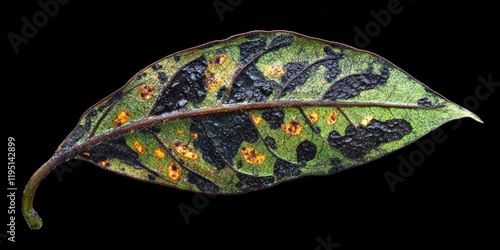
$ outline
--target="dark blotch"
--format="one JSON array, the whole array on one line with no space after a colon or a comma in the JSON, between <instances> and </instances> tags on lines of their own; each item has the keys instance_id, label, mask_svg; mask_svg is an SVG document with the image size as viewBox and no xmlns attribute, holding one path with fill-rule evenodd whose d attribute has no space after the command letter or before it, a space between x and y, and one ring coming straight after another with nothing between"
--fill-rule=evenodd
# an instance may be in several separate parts
<instances>
[{"instance_id":1,"label":"dark blotch","mask_svg":"<svg viewBox=\"0 0 500 250\"><path fill-rule=\"evenodd\" d=\"M339 150L344 156L354 159L360 158L368 154L373 149L377 148L381 144L401 139L412 131L411 124L405 120L401 119L394 119L383 122L374 119L366 126L361 126L355 127L351 125L348 126L345 131L345 136L341 136L337 131L330 131L328 138L328 143L334 148Z\"/></svg>"},{"instance_id":2,"label":"dark blotch","mask_svg":"<svg viewBox=\"0 0 500 250\"><path fill-rule=\"evenodd\" d=\"M331 168L329 169L328 173L331 174L337 173L343 170L343 168L341 164L341 160L339 158L335 157L330 159L330 164Z\"/></svg>"},{"instance_id":3,"label":"dark blotch","mask_svg":"<svg viewBox=\"0 0 500 250\"><path fill-rule=\"evenodd\" d=\"M201 152L204 160L208 163L220 169L224 168L227 164L226 160L231 163L236 154L237 154L242 142L246 141L250 143L255 143L258 139L258 132L247 114L240 112L234 112L236 113L213 115L201 119L193 119L194 123L190 126L190 132L198 134L198 138L194 141L194 147ZM209 135L206 134L208 130Z\"/></svg>"},{"instance_id":4,"label":"dark blotch","mask_svg":"<svg viewBox=\"0 0 500 250\"><path fill-rule=\"evenodd\" d=\"M245 101L252 102L259 102L266 101L273 91L278 85L274 80L269 80L264 77L262 72L256 68L257 67L253 64L247 67L244 71L239 74L234 81L233 86L227 99L225 103L237 103Z\"/></svg>"},{"instance_id":5,"label":"dark blotch","mask_svg":"<svg viewBox=\"0 0 500 250\"><path fill-rule=\"evenodd\" d=\"M341 53L337 53L332 50L331 47L326 46L325 48L324 46L324 51L328 58L331 58L321 64L327 68L327 70L324 75L325 78L329 83L333 81L338 75L341 71L338 60L343 57Z\"/></svg>"},{"instance_id":6,"label":"dark blotch","mask_svg":"<svg viewBox=\"0 0 500 250\"><path fill-rule=\"evenodd\" d=\"M359 95L361 91L366 90L372 89L379 85L385 84L389 76L389 70L386 66L381 70L381 75L374 74L370 72L359 74L355 74L347 76L335 82L331 86L324 95L323 99L337 100L338 99L348 99Z\"/></svg>"},{"instance_id":7,"label":"dark blotch","mask_svg":"<svg viewBox=\"0 0 500 250\"><path fill-rule=\"evenodd\" d=\"M226 86L222 86L222 88L221 86L217 92L217 96L216 94L217 101L218 100L222 99L227 91L227 87Z\"/></svg>"},{"instance_id":8,"label":"dark blotch","mask_svg":"<svg viewBox=\"0 0 500 250\"><path fill-rule=\"evenodd\" d=\"M306 70L299 75L300 72L307 66L306 62L291 62L286 64L282 67L286 70L286 73L282 76L281 81L281 82L284 86L283 91L282 89L281 95L283 96L293 91L296 87L304 84L308 78L309 78L310 74L308 70Z\"/></svg>"},{"instance_id":9,"label":"dark blotch","mask_svg":"<svg viewBox=\"0 0 500 250\"><path fill-rule=\"evenodd\" d=\"M264 51L264 50L266 46L266 39L264 38L260 38L262 39L252 41L248 41L240 44L239 46L240 50L240 61L244 63L247 63L252 60L255 56Z\"/></svg>"},{"instance_id":10,"label":"dark blotch","mask_svg":"<svg viewBox=\"0 0 500 250\"><path fill-rule=\"evenodd\" d=\"M176 55L173 57L175 62L178 62L180 60L180 56L178 55Z\"/></svg>"},{"instance_id":11,"label":"dark blotch","mask_svg":"<svg viewBox=\"0 0 500 250\"><path fill-rule=\"evenodd\" d=\"M268 186L274 183L275 179L273 176L261 177L256 177L244 174L238 173L236 174L240 181L236 184L236 187L243 192L247 192L259 190Z\"/></svg>"},{"instance_id":12,"label":"dark blotch","mask_svg":"<svg viewBox=\"0 0 500 250\"><path fill-rule=\"evenodd\" d=\"M159 79L161 84L163 84L167 82L168 80L168 75L167 77L166 73L162 72L158 72L158 79Z\"/></svg>"},{"instance_id":13,"label":"dark blotch","mask_svg":"<svg viewBox=\"0 0 500 250\"><path fill-rule=\"evenodd\" d=\"M243 167L243 165L242 160L238 160L237 163L236 168L239 169Z\"/></svg>"},{"instance_id":14,"label":"dark blotch","mask_svg":"<svg viewBox=\"0 0 500 250\"><path fill-rule=\"evenodd\" d=\"M298 176L302 173L298 165L292 163L278 158L274 166L274 174L278 180L280 180L284 178L294 176Z\"/></svg>"},{"instance_id":15,"label":"dark blotch","mask_svg":"<svg viewBox=\"0 0 500 250\"><path fill-rule=\"evenodd\" d=\"M123 93L122 91L117 91L119 92L114 93L107 101L98 107L99 112L100 111L104 111L103 110L111 105L120 99Z\"/></svg>"},{"instance_id":16,"label":"dark blotch","mask_svg":"<svg viewBox=\"0 0 500 250\"><path fill-rule=\"evenodd\" d=\"M144 72L142 73L137 75L136 78L138 80L139 80L146 76L148 74Z\"/></svg>"},{"instance_id":17,"label":"dark blotch","mask_svg":"<svg viewBox=\"0 0 500 250\"><path fill-rule=\"evenodd\" d=\"M417 103L418 103L419 106L426 107L431 107L433 106L430 100L426 97L424 98L419 99Z\"/></svg>"},{"instance_id":18,"label":"dark blotch","mask_svg":"<svg viewBox=\"0 0 500 250\"><path fill-rule=\"evenodd\" d=\"M297 161L301 163L304 163L311 160L315 158L317 152L317 148L315 144L312 142L308 140L304 140L298 145L296 149Z\"/></svg>"},{"instance_id":19,"label":"dark blotch","mask_svg":"<svg viewBox=\"0 0 500 250\"><path fill-rule=\"evenodd\" d=\"M158 70L162 68L162 65L158 64L154 64L152 67L153 70Z\"/></svg>"},{"instance_id":20,"label":"dark blotch","mask_svg":"<svg viewBox=\"0 0 500 250\"><path fill-rule=\"evenodd\" d=\"M156 180L156 176L150 173L148 174L148 178L151 182L152 181Z\"/></svg>"},{"instance_id":21,"label":"dark blotch","mask_svg":"<svg viewBox=\"0 0 500 250\"><path fill-rule=\"evenodd\" d=\"M276 36L271 42L268 49L271 50L277 49L283 47L290 45L294 41L294 37L291 35L278 35L280 36Z\"/></svg>"},{"instance_id":22,"label":"dark blotch","mask_svg":"<svg viewBox=\"0 0 500 250\"><path fill-rule=\"evenodd\" d=\"M209 180L203 177L198 174L193 172L189 172L187 175L187 180L188 182L196 185L200 191L204 192L213 193L218 193L220 188L220 187L215 184Z\"/></svg>"},{"instance_id":23,"label":"dark blotch","mask_svg":"<svg viewBox=\"0 0 500 250\"><path fill-rule=\"evenodd\" d=\"M275 139L269 136L268 135L265 139L264 137L264 143L270 148L274 150L278 149L277 148L277 144Z\"/></svg>"},{"instance_id":24,"label":"dark blotch","mask_svg":"<svg viewBox=\"0 0 500 250\"><path fill-rule=\"evenodd\" d=\"M191 102L195 104L203 101L206 96L206 91L204 85L205 76L204 73L207 67L207 61L202 55L200 57L190 62L178 71L171 81L171 84L167 86L165 91L161 95L158 100L152 113L154 115L158 115L163 113L177 110L181 108L189 102Z\"/></svg>"},{"instance_id":25,"label":"dark blotch","mask_svg":"<svg viewBox=\"0 0 500 250\"><path fill-rule=\"evenodd\" d=\"M267 110L263 112L262 111L262 116L265 121L269 123L271 129L274 130L280 128L281 126L284 122L285 112L282 110Z\"/></svg>"}]
</instances>

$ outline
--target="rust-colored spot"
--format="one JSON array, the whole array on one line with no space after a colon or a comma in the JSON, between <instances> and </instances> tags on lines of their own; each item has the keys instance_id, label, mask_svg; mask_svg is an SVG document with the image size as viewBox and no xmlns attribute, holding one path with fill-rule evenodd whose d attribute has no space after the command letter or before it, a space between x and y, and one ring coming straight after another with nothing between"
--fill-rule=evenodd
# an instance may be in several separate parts
<instances>
[{"instance_id":1,"label":"rust-colored spot","mask_svg":"<svg viewBox=\"0 0 500 250\"><path fill-rule=\"evenodd\" d=\"M191 138L196 139L200 136L196 133L191 133Z\"/></svg>"},{"instance_id":2,"label":"rust-colored spot","mask_svg":"<svg viewBox=\"0 0 500 250\"><path fill-rule=\"evenodd\" d=\"M205 89L210 93L218 91L221 86L222 80L218 75L212 73L209 77L206 78L205 83Z\"/></svg>"},{"instance_id":3,"label":"rust-colored spot","mask_svg":"<svg viewBox=\"0 0 500 250\"><path fill-rule=\"evenodd\" d=\"M165 152L160 148L155 148L154 151L155 156L161 159L163 159L165 156Z\"/></svg>"},{"instance_id":4,"label":"rust-colored spot","mask_svg":"<svg viewBox=\"0 0 500 250\"><path fill-rule=\"evenodd\" d=\"M265 65L263 69L263 74L265 77L272 78L278 78L282 76L286 73L286 69L284 69L282 65L278 63L271 65Z\"/></svg>"},{"instance_id":5,"label":"rust-colored spot","mask_svg":"<svg viewBox=\"0 0 500 250\"><path fill-rule=\"evenodd\" d=\"M291 121L282 125L281 127L284 132L291 135L296 135L294 136L300 135L301 131L302 131L303 127L299 122L293 119Z\"/></svg>"},{"instance_id":6,"label":"rust-colored spot","mask_svg":"<svg viewBox=\"0 0 500 250\"><path fill-rule=\"evenodd\" d=\"M227 57L228 57L226 53L219 53L217 54L213 57L211 59L211 64L216 65L214 66L218 66L222 64L226 61Z\"/></svg>"},{"instance_id":7,"label":"rust-colored spot","mask_svg":"<svg viewBox=\"0 0 500 250\"><path fill-rule=\"evenodd\" d=\"M262 117L262 116L252 114L252 119L255 125L258 126L261 122L263 118Z\"/></svg>"},{"instance_id":8,"label":"rust-colored spot","mask_svg":"<svg viewBox=\"0 0 500 250\"><path fill-rule=\"evenodd\" d=\"M184 131L179 129L178 131L177 129L177 133L180 134L184 134Z\"/></svg>"},{"instance_id":9,"label":"rust-colored spot","mask_svg":"<svg viewBox=\"0 0 500 250\"><path fill-rule=\"evenodd\" d=\"M367 126L374 118L373 116L369 115L364 117L363 117L360 122L361 125L363 126Z\"/></svg>"},{"instance_id":10,"label":"rust-colored spot","mask_svg":"<svg viewBox=\"0 0 500 250\"><path fill-rule=\"evenodd\" d=\"M174 163L175 162L170 162L168 167L168 171L167 174L170 179L174 181L176 181L180 178L181 174L181 168Z\"/></svg>"},{"instance_id":11,"label":"rust-colored spot","mask_svg":"<svg viewBox=\"0 0 500 250\"><path fill-rule=\"evenodd\" d=\"M240 150L241 153L245 161L251 164L255 164L259 165L263 164L267 157L264 155L259 154L253 147L242 147Z\"/></svg>"},{"instance_id":12,"label":"rust-colored spot","mask_svg":"<svg viewBox=\"0 0 500 250\"><path fill-rule=\"evenodd\" d=\"M145 152L146 150L146 148L137 140L136 139L133 143L134 146L137 152L141 154Z\"/></svg>"},{"instance_id":13,"label":"rust-colored spot","mask_svg":"<svg viewBox=\"0 0 500 250\"><path fill-rule=\"evenodd\" d=\"M148 85L144 85L140 87L138 91L138 97L142 100L148 100L152 98L155 91L155 88L152 86Z\"/></svg>"},{"instance_id":14,"label":"rust-colored spot","mask_svg":"<svg viewBox=\"0 0 500 250\"><path fill-rule=\"evenodd\" d=\"M119 111L116 117L113 121L114 126L120 126L128 121L129 121L131 116L129 112L122 110L120 111Z\"/></svg>"},{"instance_id":15,"label":"rust-colored spot","mask_svg":"<svg viewBox=\"0 0 500 250\"><path fill-rule=\"evenodd\" d=\"M329 113L326 119L326 123L329 125L333 125L337 123L338 119L338 113L335 111L333 111Z\"/></svg>"},{"instance_id":16,"label":"rust-colored spot","mask_svg":"<svg viewBox=\"0 0 500 250\"><path fill-rule=\"evenodd\" d=\"M111 163L106 159L107 160L103 160L99 162L99 166L100 165L104 167L108 167L111 166Z\"/></svg>"},{"instance_id":17,"label":"rust-colored spot","mask_svg":"<svg viewBox=\"0 0 500 250\"><path fill-rule=\"evenodd\" d=\"M319 111L317 110L313 110L308 116L310 121L311 121L312 124L316 124L318 122L319 118Z\"/></svg>"},{"instance_id":18,"label":"rust-colored spot","mask_svg":"<svg viewBox=\"0 0 500 250\"><path fill-rule=\"evenodd\" d=\"M91 155L89 152L84 152L83 154L88 157Z\"/></svg>"},{"instance_id":19,"label":"rust-colored spot","mask_svg":"<svg viewBox=\"0 0 500 250\"><path fill-rule=\"evenodd\" d=\"M188 145L184 144L180 141L179 140L176 140L172 141L171 145L177 154L178 154L184 158L191 160L195 160L198 159L198 154L195 149L194 149Z\"/></svg>"}]
</instances>

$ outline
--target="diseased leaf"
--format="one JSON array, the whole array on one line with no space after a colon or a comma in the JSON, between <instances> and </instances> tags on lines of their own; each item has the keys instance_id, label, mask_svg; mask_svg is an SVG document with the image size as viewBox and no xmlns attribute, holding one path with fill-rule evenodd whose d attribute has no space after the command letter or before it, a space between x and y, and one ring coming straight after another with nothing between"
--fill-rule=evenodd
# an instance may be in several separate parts
<instances>
[{"instance_id":1,"label":"diseased leaf","mask_svg":"<svg viewBox=\"0 0 500 250\"><path fill-rule=\"evenodd\" d=\"M28 184L23 199L23 212L31 228L39 228L42 222L32 207L33 194L41 180L59 164L69 159L82 159L110 171L136 179L185 190L210 193L233 194L259 190L302 176L331 174L371 161L409 144L439 126L451 120L466 117L481 121L477 116L446 99L380 56L341 44L308 37L288 31L256 31L209 43L168 56L152 64L139 72L124 86L86 111L76 128L59 147L52 158L36 172Z\"/></svg>"}]
</instances>

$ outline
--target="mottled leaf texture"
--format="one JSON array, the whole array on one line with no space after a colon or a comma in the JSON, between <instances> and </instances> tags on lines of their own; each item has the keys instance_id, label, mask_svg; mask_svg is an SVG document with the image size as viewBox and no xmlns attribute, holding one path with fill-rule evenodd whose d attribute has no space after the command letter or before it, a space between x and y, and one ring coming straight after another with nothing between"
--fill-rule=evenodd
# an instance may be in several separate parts
<instances>
[{"instance_id":1,"label":"mottled leaf texture","mask_svg":"<svg viewBox=\"0 0 500 250\"><path fill-rule=\"evenodd\" d=\"M57 150L52 159L41 168L51 169L67 159L75 158L87 161L107 170L136 179L180 189L208 193L233 194L253 191L273 186L285 181L309 175L327 175L369 162L405 146L450 120L467 117L480 121L477 116L446 99L380 56L341 44L308 37L288 31L256 31L209 43L170 55L141 70L124 86L89 109L82 117L78 125ZM27 204L33 199L29 192L48 172L42 171L45 175L33 179L27 187ZM32 228L40 227L30 217L38 217L28 204L25 215Z\"/></svg>"}]
</instances>

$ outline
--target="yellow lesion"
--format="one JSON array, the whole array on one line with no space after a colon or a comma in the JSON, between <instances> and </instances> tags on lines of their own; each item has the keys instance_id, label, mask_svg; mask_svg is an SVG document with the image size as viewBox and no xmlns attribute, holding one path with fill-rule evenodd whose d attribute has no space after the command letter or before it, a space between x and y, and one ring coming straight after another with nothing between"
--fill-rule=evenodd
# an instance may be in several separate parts
<instances>
[{"instance_id":1,"label":"yellow lesion","mask_svg":"<svg viewBox=\"0 0 500 250\"><path fill-rule=\"evenodd\" d=\"M210 61L212 66L218 66L224 63L226 60L228 56L227 53L219 53L212 57Z\"/></svg>"},{"instance_id":2,"label":"yellow lesion","mask_svg":"<svg viewBox=\"0 0 500 250\"><path fill-rule=\"evenodd\" d=\"M107 167L111 166L111 163L106 159L107 160L103 160L99 162L99 165L103 167Z\"/></svg>"},{"instance_id":3,"label":"yellow lesion","mask_svg":"<svg viewBox=\"0 0 500 250\"><path fill-rule=\"evenodd\" d=\"M338 113L335 111L330 112L327 116L326 121L326 123L329 125L335 125L337 123L338 119Z\"/></svg>"},{"instance_id":4,"label":"yellow lesion","mask_svg":"<svg viewBox=\"0 0 500 250\"><path fill-rule=\"evenodd\" d=\"M154 151L154 155L159 158L162 159L165 157L165 152L160 148L155 148Z\"/></svg>"},{"instance_id":5,"label":"yellow lesion","mask_svg":"<svg viewBox=\"0 0 500 250\"><path fill-rule=\"evenodd\" d=\"M309 119L312 124L316 124L318 122L319 118L319 111L317 110L313 110L308 116Z\"/></svg>"},{"instance_id":6,"label":"yellow lesion","mask_svg":"<svg viewBox=\"0 0 500 250\"><path fill-rule=\"evenodd\" d=\"M269 65L265 65L263 69L263 75L268 78L277 78L281 77L286 73L286 69L283 68L282 64L278 63L274 63L276 64Z\"/></svg>"},{"instance_id":7,"label":"yellow lesion","mask_svg":"<svg viewBox=\"0 0 500 250\"><path fill-rule=\"evenodd\" d=\"M138 91L138 97L142 100L149 100L153 97L155 90L156 89L152 86L148 85L144 85L140 87Z\"/></svg>"},{"instance_id":8,"label":"yellow lesion","mask_svg":"<svg viewBox=\"0 0 500 250\"><path fill-rule=\"evenodd\" d=\"M130 120L131 116L130 113L124 110L120 110L122 111L119 111L116 117L113 121L114 126L120 126Z\"/></svg>"},{"instance_id":9,"label":"yellow lesion","mask_svg":"<svg viewBox=\"0 0 500 250\"><path fill-rule=\"evenodd\" d=\"M135 148L138 153L142 154L146 151L146 147L145 147L137 140L136 139L133 143L133 144Z\"/></svg>"},{"instance_id":10,"label":"yellow lesion","mask_svg":"<svg viewBox=\"0 0 500 250\"><path fill-rule=\"evenodd\" d=\"M242 147L240 150L244 160L249 163L251 164L255 164L259 165L263 164L267 157L264 155L259 154L253 147Z\"/></svg>"},{"instance_id":11,"label":"yellow lesion","mask_svg":"<svg viewBox=\"0 0 500 250\"><path fill-rule=\"evenodd\" d=\"M223 81L222 80L220 76L214 73L214 68L219 66L225 62L227 58L227 54L225 53L219 53L210 59L210 62L207 67L204 73L205 75L205 89L210 93L218 91L221 86Z\"/></svg>"},{"instance_id":12,"label":"yellow lesion","mask_svg":"<svg viewBox=\"0 0 500 250\"><path fill-rule=\"evenodd\" d=\"M199 159L198 158L198 154L195 149L191 147L188 145L184 144L179 140L173 140L171 144L172 147L176 153L186 159L193 160Z\"/></svg>"},{"instance_id":13,"label":"yellow lesion","mask_svg":"<svg viewBox=\"0 0 500 250\"><path fill-rule=\"evenodd\" d=\"M364 117L360 120L360 124L365 127L366 126L375 118L371 115L369 115Z\"/></svg>"},{"instance_id":14,"label":"yellow lesion","mask_svg":"<svg viewBox=\"0 0 500 250\"><path fill-rule=\"evenodd\" d=\"M252 120L257 127L261 122L263 118L261 116L252 114L252 116L251 114Z\"/></svg>"},{"instance_id":15,"label":"yellow lesion","mask_svg":"<svg viewBox=\"0 0 500 250\"><path fill-rule=\"evenodd\" d=\"M218 75L211 73L210 76L207 77L205 81L205 89L210 93L218 91L218 90L221 86L222 82L222 80ZM208 75L206 74L205 74L206 76Z\"/></svg>"},{"instance_id":16,"label":"yellow lesion","mask_svg":"<svg viewBox=\"0 0 500 250\"><path fill-rule=\"evenodd\" d=\"M180 178L181 174L181 168L174 163L175 162L170 162L168 166L167 173L167 175L171 180L176 181Z\"/></svg>"},{"instance_id":17,"label":"yellow lesion","mask_svg":"<svg viewBox=\"0 0 500 250\"><path fill-rule=\"evenodd\" d=\"M294 119L293 118L290 122L286 123L284 123L281 127L284 132L288 134L297 136L300 135L303 128L302 124L301 124L297 121Z\"/></svg>"}]
</instances>

